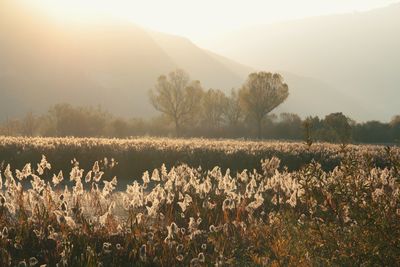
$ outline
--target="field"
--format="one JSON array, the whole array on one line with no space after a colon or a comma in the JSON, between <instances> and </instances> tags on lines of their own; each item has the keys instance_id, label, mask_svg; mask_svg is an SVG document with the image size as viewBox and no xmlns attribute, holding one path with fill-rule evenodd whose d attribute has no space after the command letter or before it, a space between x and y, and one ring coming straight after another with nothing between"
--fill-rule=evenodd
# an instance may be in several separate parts
<instances>
[{"instance_id":1,"label":"field","mask_svg":"<svg viewBox=\"0 0 400 267\"><path fill-rule=\"evenodd\" d=\"M295 142L228 140L151 138L123 139L79 138L36 138L0 137L0 170L4 170L5 165L9 164L16 169L22 169L26 163L34 163L40 161L43 154L50 159L54 170L61 170L65 173L69 172L71 168L70 160L77 159L82 169L89 170L95 161L103 161L105 157L109 160L114 159L118 164L111 170L107 169L107 173L110 177L117 176L119 180L120 189L125 189L127 184L135 180L139 180L145 171L152 170L165 164L167 168L181 164L186 164L192 167L201 167L205 170L211 169L218 165L224 172L229 168L232 173L255 169L261 171L260 160L275 157L280 159L282 168L287 167L289 171L298 170L314 160L321 164L322 168L327 171L333 170L339 164L342 157L340 145L324 143L316 143L309 147L303 143ZM347 145L346 150L358 155L365 155L379 167L386 167L385 155L386 157L385 147L369 145L358 146L354 145ZM46 177L51 178L51 173L49 172Z\"/></svg>"},{"instance_id":2,"label":"field","mask_svg":"<svg viewBox=\"0 0 400 267\"><path fill-rule=\"evenodd\" d=\"M237 140L169 139L122 139L32 138L0 137L0 266L106 266L378 266L397 266L400 261L400 149L396 147L341 145L318 143L309 146L299 143L242 141Z\"/></svg>"}]
</instances>

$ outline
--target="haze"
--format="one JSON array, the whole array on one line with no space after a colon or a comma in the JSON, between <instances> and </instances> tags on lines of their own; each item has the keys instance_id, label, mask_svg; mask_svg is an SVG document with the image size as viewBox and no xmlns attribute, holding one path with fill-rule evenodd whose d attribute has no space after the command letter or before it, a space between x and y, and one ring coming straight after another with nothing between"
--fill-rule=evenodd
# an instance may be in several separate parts
<instances>
[{"instance_id":1,"label":"haze","mask_svg":"<svg viewBox=\"0 0 400 267\"><path fill-rule=\"evenodd\" d=\"M251 0L243 1L221 0L205 0L201 1L191 0L175 0L163 1L151 0L147 1L133 0L56 0L16 0L46 11L50 15L64 21L83 21L100 20L106 17L128 20L153 30L184 36L189 38L199 45L207 47L209 41L221 34L238 29L260 24L266 24L275 22L322 15L363 11L387 5L397 1L391 0L280 0Z\"/></svg>"},{"instance_id":2,"label":"haze","mask_svg":"<svg viewBox=\"0 0 400 267\"><path fill-rule=\"evenodd\" d=\"M232 88L240 89L250 72L257 71L280 72L289 86L289 98L273 112L293 112L302 116L323 116L335 112L342 112L356 121L378 120L387 121L400 112L398 103L400 78L398 71L400 67L400 3L388 0L356 0L257 1L177 1L97 1L9 0L0 1L0 121L8 116L21 116L29 111L40 114L56 103L66 102L78 105L100 105L118 116L133 117L152 117L158 114L149 102L148 91L153 88L158 76L179 68L186 70L193 79L200 80L205 89L219 89L228 94Z\"/></svg>"}]
</instances>

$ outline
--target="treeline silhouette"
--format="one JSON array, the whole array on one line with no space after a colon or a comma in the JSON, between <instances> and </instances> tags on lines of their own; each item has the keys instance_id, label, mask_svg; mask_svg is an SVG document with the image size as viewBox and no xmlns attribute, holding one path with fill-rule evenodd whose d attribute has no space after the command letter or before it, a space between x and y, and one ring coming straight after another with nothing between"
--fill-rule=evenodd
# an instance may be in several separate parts
<instances>
[{"instance_id":1,"label":"treeline silhouette","mask_svg":"<svg viewBox=\"0 0 400 267\"><path fill-rule=\"evenodd\" d=\"M50 136L63 137L67 136L84 137L113 137L124 138L134 136L162 136L224 138L246 138L296 140L305 140L309 146L315 141L325 141L346 144L351 142L362 143L375 143L388 144L399 142L400 138L400 115L394 117L390 123L371 121L364 123L358 123L341 113L332 113L323 118L315 117L309 117L304 120L296 114L288 113L283 113L276 115L271 112L289 97L289 88L280 74L267 72L258 72L250 73L246 81L238 90L232 89L229 95L218 89L204 89L199 80L191 80L189 74L179 68L165 75L160 75L156 81L153 89L149 90L149 102L161 115L149 119L137 118L129 119L117 117L100 107L75 107L69 104L57 104L51 107L45 115L37 116L30 112L20 119L7 119L0 126L0 134L7 135L38 136Z\"/></svg>"},{"instance_id":2,"label":"treeline silhouette","mask_svg":"<svg viewBox=\"0 0 400 267\"><path fill-rule=\"evenodd\" d=\"M115 116L100 107L76 107L69 104L56 104L49 109L47 113L38 116L31 112L20 118L7 119L0 124L0 135L21 136L52 136L63 137L67 136L84 137L113 137L122 138L138 136L175 136L175 126L166 116L162 115L148 119L140 118L127 119ZM340 143L372 143L389 144L398 143L400 139L400 115L395 116L389 123L377 121L370 121L362 123L358 123L350 119L341 113L332 113L323 118L315 117L310 117L303 119L298 115L290 113L282 113L278 115L274 114L267 115L262 121L262 131L261 138L265 139L321 141ZM240 116L233 124L222 115L217 123L211 123L206 115L199 109L197 118L186 123L181 130L181 137L230 138L242 138L251 139L259 137L251 117Z\"/></svg>"}]
</instances>

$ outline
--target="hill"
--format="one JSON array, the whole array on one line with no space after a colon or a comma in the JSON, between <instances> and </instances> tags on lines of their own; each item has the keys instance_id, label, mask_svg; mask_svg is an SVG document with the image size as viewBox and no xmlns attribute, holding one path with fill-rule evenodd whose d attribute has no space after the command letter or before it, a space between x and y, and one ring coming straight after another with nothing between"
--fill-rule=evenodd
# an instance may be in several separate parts
<instances>
[{"instance_id":1,"label":"hill","mask_svg":"<svg viewBox=\"0 0 400 267\"><path fill-rule=\"evenodd\" d=\"M157 32L127 22L111 20L81 24L57 22L36 11L27 9L11 1L2 1L0 11L0 110L0 120L10 117L21 115L29 111L42 113L55 103L66 102L76 105L100 105L114 114L125 117L148 117L157 114L148 101L148 90L153 87L158 76L177 68L186 69L193 79L201 80L204 88L218 88L227 92L233 87L237 88L241 86L249 73L255 70L277 71L282 73L290 89L290 97L276 112L293 112L303 116L312 115L325 115L332 112L342 111L357 118L374 118L375 112L359 100L358 96L351 95L328 82L329 78L322 75L318 68L312 69L312 59L307 62L301 61L298 55L289 56L280 54L273 42L265 44L265 48L257 47L258 40L253 39L245 33L241 33L247 39L246 43L254 45L253 53L247 54L240 50L237 55L246 58L243 62L251 62L254 56L254 68L243 65L223 56L199 47L186 38ZM271 36L282 34L290 36L292 23L280 25ZM383 113L393 115L395 110L387 108ZM299 67L291 69L291 65ZM390 98L393 104L395 98Z\"/></svg>"},{"instance_id":2,"label":"hill","mask_svg":"<svg viewBox=\"0 0 400 267\"><path fill-rule=\"evenodd\" d=\"M82 104L101 105L116 114L126 116L147 116L155 113L148 102L148 91L155 83L158 76L177 68L182 68L189 72L192 78L201 80L205 88L219 88L227 90L241 85L250 69L228 60L221 62L218 57L198 47L185 38L154 32L130 23L115 21L78 25L57 23L42 15L5 1L0 9L0 59L0 113L9 116L18 115L30 110L41 112L45 110L52 104L59 102L68 102L74 104Z\"/></svg>"},{"instance_id":3,"label":"hill","mask_svg":"<svg viewBox=\"0 0 400 267\"><path fill-rule=\"evenodd\" d=\"M400 47L400 4L393 4L388 7L357 13L316 17L268 25L257 26L240 30L222 37L210 43L208 47L225 55L239 61L261 69L278 70L294 73L300 76L311 77L327 85L336 94L326 93L321 93L313 99L323 105L334 102L340 110L359 120L376 119L389 120L391 116L400 112L398 102L400 95L399 85L400 53L398 47ZM352 100L347 103L343 101L343 95ZM320 87L320 91L327 88ZM314 86L312 90L318 89Z\"/></svg>"}]
</instances>

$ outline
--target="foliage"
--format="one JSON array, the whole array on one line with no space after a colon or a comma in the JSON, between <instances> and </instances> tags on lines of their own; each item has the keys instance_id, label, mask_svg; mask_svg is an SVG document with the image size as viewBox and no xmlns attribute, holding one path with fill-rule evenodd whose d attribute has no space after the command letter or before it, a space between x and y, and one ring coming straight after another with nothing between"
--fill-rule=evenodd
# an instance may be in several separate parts
<instances>
[{"instance_id":1,"label":"foliage","mask_svg":"<svg viewBox=\"0 0 400 267\"><path fill-rule=\"evenodd\" d=\"M68 136L85 137L112 137L123 138L135 136L176 136L176 130L174 124L168 116L164 115L146 119L142 118L134 118L128 119L115 116L100 108L86 107L76 107L65 104L57 104L50 109L48 113L38 116L30 112L20 119L8 119L0 124L0 135L15 136L47 136L58 137ZM329 114L325 118L309 117L302 120L298 115L291 113L283 113L278 115L274 114L267 115L262 122L262 139L294 140L304 140L304 122L309 123L313 141L337 142L354 143L400 144L400 120L396 117L389 123L370 121L362 123L356 123L347 118L347 123L332 127L328 121L334 114ZM198 99L200 106L196 113L190 121L186 121L181 129L181 135L187 137L224 138L257 138L257 132L254 128L254 120L246 115L240 104L239 94L233 90L229 96L222 96L220 90L210 90L203 93L203 98ZM211 91L218 92L219 97L205 103L204 98ZM341 137L337 133L346 133ZM222 108L218 107L219 102Z\"/></svg>"},{"instance_id":2,"label":"foliage","mask_svg":"<svg viewBox=\"0 0 400 267\"><path fill-rule=\"evenodd\" d=\"M219 90L210 89L206 92L205 92L202 98L202 113L203 121L204 125L209 129L214 129L219 128L222 124L224 120L225 107L226 107L228 103L228 99L223 92Z\"/></svg>"},{"instance_id":3,"label":"foliage","mask_svg":"<svg viewBox=\"0 0 400 267\"><path fill-rule=\"evenodd\" d=\"M228 167L234 172L240 172L246 169L254 169L261 171L259 163L263 158L278 157L281 161L283 166L287 166L290 171L299 169L313 160L318 161L324 170L331 170L338 166L342 157L337 151L337 145L315 142L311 148L300 142L276 142L272 141L262 142L239 140L181 139L159 138L111 139L101 138L42 138L0 137L0 171L4 171L6 162L17 168L22 168L24 163L37 161L44 154L51 158L54 168L68 173L70 166L65 159L76 158L84 169L90 168L92 162L103 160L105 155L109 159L114 158L119 164L110 171L110 175L119 176L121 189L131 179L139 177L144 171L154 169L164 163L168 167L175 166L181 163L185 163L193 167L201 166L205 169L210 169L218 165L225 171ZM361 146L349 145L346 148L361 157L367 153L374 164L383 168L387 166L383 159L386 153L384 147L380 146L365 145ZM400 149L393 147L393 153L400 153Z\"/></svg>"},{"instance_id":4,"label":"foliage","mask_svg":"<svg viewBox=\"0 0 400 267\"><path fill-rule=\"evenodd\" d=\"M327 130L331 133L331 136L329 137L330 141L337 142L341 142L339 143L345 144L349 143L351 139L351 127L349 121L349 119L341 113L334 113L327 115L325 118L325 122Z\"/></svg>"},{"instance_id":5,"label":"foliage","mask_svg":"<svg viewBox=\"0 0 400 267\"><path fill-rule=\"evenodd\" d=\"M263 72L259 72L250 74L246 82L240 92L240 97L243 108L248 115L249 116L256 121L257 126L258 138L261 138L261 131L262 121L268 113L269 113L287 99L289 92L287 84L284 83L281 75Z\"/></svg>"},{"instance_id":6,"label":"foliage","mask_svg":"<svg viewBox=\"0 0 400 267\"><path fill-rule=\"evenodd\" d=\"M178 69L165 76L163 75L158 78L154 91L150 90L150 97L151 103L154 107L156 109L164 114L174 122L177 137L181 134L181 127L189 121L193 121L194 117L200 106L199 101L203 92L199 81L190 81L190 78L188 74L182 70Z\"/></svg>"},{"instance_id":7,"label":"foliage","mask_svg":"<svg viewBox=\"0 0 400 267\"><path fill-rule=\"evenodd\" d=\"M350 148L344 150L337 149L335 153L341 153L342 163L332 171L324 171L319 163L314 161L299 170L290 172L286 168L280 169L280 160L274 157L261 161L261 171L224 172L218 167L208 170L181 165L167 169L165 165L143 174L141 182L136 181L126 186L125 192L114 191L118 181L116 177L105 175L105 171L116 164L95 162L92 167L85 170L73 159L70 174L53 172L54 166L43 156L38 164L27 164L19 170L7 166L0 180L0 266L38 266L42 264L64 266L238 266L396 266L400 260L400 178L398 170L400 156L391 149L386 150L387 168L378 168L373 165L368 155L358 156ZM69 181L65 187L60 184L64 179ZM42 177L54 173L51 180ZM21 186L29 181L31 186Z\"/></svg>"}]
</instances>

